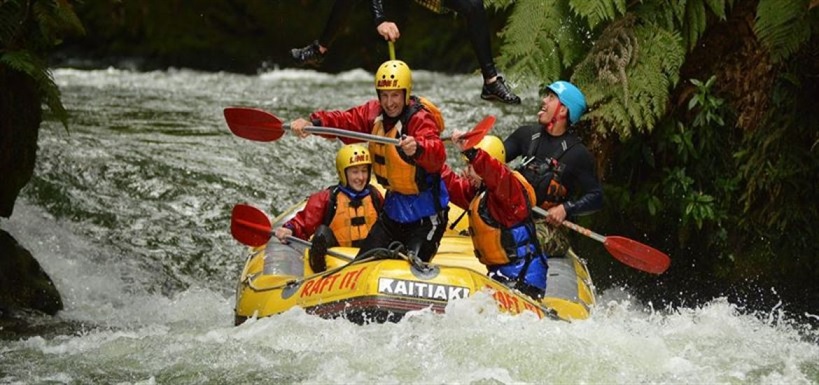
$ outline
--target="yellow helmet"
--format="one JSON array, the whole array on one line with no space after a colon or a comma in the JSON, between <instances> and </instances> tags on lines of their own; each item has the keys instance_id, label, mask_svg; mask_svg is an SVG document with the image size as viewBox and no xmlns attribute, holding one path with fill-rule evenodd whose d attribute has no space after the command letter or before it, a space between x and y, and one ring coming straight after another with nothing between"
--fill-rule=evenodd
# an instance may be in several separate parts
<instances>
[{"instance_id":1,"label":"yellow helmet","mask_svg":"<svg viewBox=\"0 0 819 385\"><path fill-rule=\"evenodd\" d=\"M370 153L366 147L358 144L350 144L342 147L338 152L336 158L336 167L338 174L340 185L347 185L346 169L352 166L361 165L372 165Z\"/></svg>"},{"instance_id":2,"label":"yellow helmet","mask_svg":"<svg viewBox=\"0 0 819 385\"><path fill-rule=\"evenodd\" d=\"M405 103L409 104L410 97L412 86L412 81L411 70L405 62L398 60L390 60L385 62L380 66L375 75L375 87L377 91L386 90L405 90Z\"/></svg>"},{"instance_id":3,"label":"yellow helmet","mask_svg":"<svg viewBox=\"0 0 819 385\"><path fill-rule=\"evenodd\" d=\"M506 156L504 144L499 137L490 135L486 135L475 147L476 148L481 149L489 154L493 158L501 162L502 163L506 163Z\"/></svg>"}]
</instances>

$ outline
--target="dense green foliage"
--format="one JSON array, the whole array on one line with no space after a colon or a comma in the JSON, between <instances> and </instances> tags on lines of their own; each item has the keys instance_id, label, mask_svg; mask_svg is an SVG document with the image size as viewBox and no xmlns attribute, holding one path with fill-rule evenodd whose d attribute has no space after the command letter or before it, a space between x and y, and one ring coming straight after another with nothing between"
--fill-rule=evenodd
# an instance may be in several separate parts
<instances>
[{"instance_id":1,"label":"dense green foliage","mask_svg":"<svg viewBox=\"0 0 819 385\"><path fill-rule=\"evenodd\" d=\"M728 278L730 282L754 280L776 284L792 295L807 295L817 304L815 277L819 275L819 248L812 240L819 238L819 230L811 222L819 217L816 200L819 166L816 100L817 96L819 13L807 0L743 2L741 7L730 0L653 0L637 2L572 0L555 4L534 0L517 0L503 34L502 63L517 81L544 83L568 77L585 91L591 108L579 130L590 134L607 163L604 172L608 212L594 222L623 232L622 216L626 215L633 234L643 235L673 256L675 269L691 270L685 274ZM754 19L753 29L746 31L735 26ZM495 1L493 5L508 8L509 2Z\"/></svg>"}]
</instances>

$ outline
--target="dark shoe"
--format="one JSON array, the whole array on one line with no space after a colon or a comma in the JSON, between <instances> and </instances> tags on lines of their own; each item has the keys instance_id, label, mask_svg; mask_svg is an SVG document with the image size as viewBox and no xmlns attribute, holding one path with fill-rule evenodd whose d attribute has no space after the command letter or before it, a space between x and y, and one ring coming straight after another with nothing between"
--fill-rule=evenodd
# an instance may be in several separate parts
<instances>
[{"instance_id":1,"label":"dark shoe","mask_svg":"<svg viewBox=\"0 0 819 385\"><path fill-rule=\"evenodd\" d=\"M291 56L297 64L304 66L311 66L318 67L324 61L324 55L320 52L318 40L305 47L301 48L295 48L291 49Z\"/></svg>"},{"instance_id":2,"label":"dark shoe","mask_svg":"<svg viewBox=\"0 0 819 385\"><path fill-rule=\"evenodd\" d=\"M500 76L498 76L495 82L488 84L484 84L481 94L481 98L485 100L491 100L498 101L509 104L521 104L521 99L513 93L509 87L505 83L504 79Z\"/></svg>"}]
</instances>

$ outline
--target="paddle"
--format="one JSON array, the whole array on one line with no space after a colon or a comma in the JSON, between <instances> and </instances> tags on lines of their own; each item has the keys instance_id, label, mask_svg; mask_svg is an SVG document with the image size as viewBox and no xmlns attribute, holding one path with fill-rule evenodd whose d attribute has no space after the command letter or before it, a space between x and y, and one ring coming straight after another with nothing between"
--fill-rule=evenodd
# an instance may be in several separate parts
<instances>
[{"instance_id":1,"label":"paddle","mask_svg":"<svg viewBox=\"0 0 819 385\"><path fill-rule=\"evenodd\" d=\"M604 236L569 221L564 220L563 225L583 235L602 243L606 249L614 258L627 265L636 269L654 274L661 274L666 271L670 264L670 260L669 256L651 247L628 238L617 236ZM534 207L533 211L542 216L548 216L548 213L540 207Z\"/></svg>"},{"instance_id":2,"label":"paddle","mask_svg":"<svg viewBox=\"0 0 819 385\"><path fill-rule=\"evenodd\" d=\"M258 247L266 244L273 234L272 227L267 215L262 211L252 206L245 204L238 204L233 207L231 218L231 234L239 242L248 246ZM308 247L312 246L311 242L292 236L288 236L286 240ZM351 257L329 250L326 254L348 261L352 261Z\"/></svg>"},{"instance_id":3,"label":"paddle","mask_svg":"<svg viewBox=\"0 0 819 385\"><path fill-rule=\"evenodd\" d=\"M270 221L265 213L256 208L246 204L238 204L233 207L231 218L231 235L238 241L243 244L254 247L265 245L272 235L272 229Z\"/></svg>"},{"instance_id":4,"label":"paddle","mask_svg":"<svg viewBox=\"0 0 819 385\"><path fill-rule=\"evenodd\" d=\"M487 134L493 126L496 120L495 116L491 115L488 115L471 130L463 134L460 138L464 143L465 148L471 148L478 144ZM448 135L441 138L444 141L451 141L453 136Z\"/></svg>"},{"instance_id":5,"label":"paddle","mask_svg":"<svg viewBox=\"0 0 819 385\"><path fill-rule=\"evenodd\" d=\"M283 136L285 131L290 129L290 125L284 123L276 116L266 111L260 109L243 107L226 107L223 112L229 128L236 136L255 141L269 142L277 140ZM388 138L375 135L328 127L306 126L305 131L312 134L326 134L388 144L399 144L399 138Z\"/></svg>"},{"instance_id":6,"label":"paddle","mask_svg":"<svg viewBox=\"0 0 819 385\"><path fill-rule=\"evenodd\" d=\"M388 46L389 50L390 60L396 60L395 50L393 41L388 41Z\"/></svg>"},{"instance_id":7,"label":"paddle","mask_svg":"<svg viewBox=\"0 0 819 385\"><path fill-rule=\"evenodd\" d=\"M251 140L267 142L279 140L284 134L285 130L290 129L290 124L284 124L281 119L270 113L261 109L244 107L226 107L223 112L230 131L240 137ZM369 134L328 127L306 126L305 131L314 134L325 134L356 139L373 142L397 145L400 139L390 138ZM476 145L492 128L496 120L494 116L488 115L471 130L461 137L469 147ZM451 136L445 136L441 140L451 140Z\"/></svg>"}]
</instances>

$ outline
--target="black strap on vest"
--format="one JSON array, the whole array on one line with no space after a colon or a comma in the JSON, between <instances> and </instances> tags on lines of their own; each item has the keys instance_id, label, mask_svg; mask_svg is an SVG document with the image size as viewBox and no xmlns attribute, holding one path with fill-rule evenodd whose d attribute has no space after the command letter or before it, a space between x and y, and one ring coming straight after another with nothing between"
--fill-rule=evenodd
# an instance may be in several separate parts
<instances>
[{"instance_id":1,"label":"black strap on vest","mask_svg":"<svg viewBox=\"0 0 819 385\"><path fill-rule=\"evenodd\" d=\"M339 184L328 188L330 190L330 194L327 209L324 216L323 224L329 226L335 216L337 209L337 195L342 192ZM383 203L379 196L375 187L371 185L367 185L366 188L370 191L369 195L377 212L380 212ZM350 206L355 208L360 207L363 203L363 201L359 199L351 199ZM353 225L359 226L353 222L357 222L355 218L350 220Z\"/></svg>"},{"instance_id":2,"label":"black strap on vest","mask_svg":"<svg viewBox=\"0 0 819 385\"><path fill-rule=\"evenodd\" d=\"M560 147L565 147L565 149L556 151L548 156L549 159L553 159L558 160L570 149L581 142L577 136L570 132L571 133L567 133L567 137L563 141L563 145ZM535 157L536 151L543 139L544 132L537 132L533 137L526 155L528 157Z\"/></svg>"}]
</instances>

